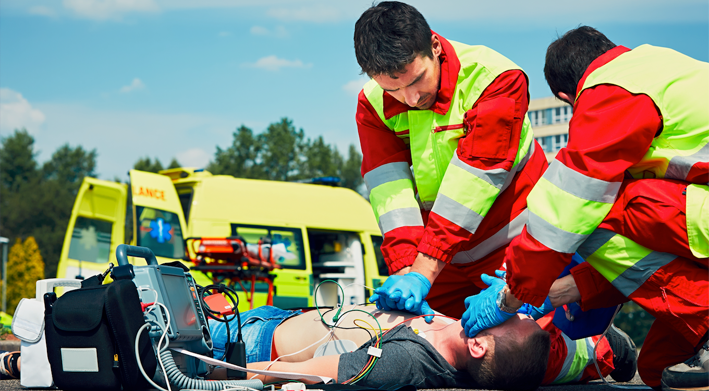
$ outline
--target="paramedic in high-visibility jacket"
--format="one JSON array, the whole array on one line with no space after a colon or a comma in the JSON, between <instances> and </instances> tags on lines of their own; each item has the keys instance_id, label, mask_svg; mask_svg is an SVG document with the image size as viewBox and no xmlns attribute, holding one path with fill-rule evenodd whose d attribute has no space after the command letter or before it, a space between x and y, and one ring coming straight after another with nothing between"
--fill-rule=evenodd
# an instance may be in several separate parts
<instances>
[{"instance_id":1,"label":"paramedic in high-visibility jacket","mask_svg":"<svg viewBox=\"0 0 709 391\"><path fill-rule=\"evenodd\" d=\"M507 281L469 300L469 310L464 316L468 336L501 322L509 316L498 311L494 298L512 311L523 302L542 306L552 284L576 251L588 261L572 269L582 309L618 304L631 299L656 318L645 340L638 362L639 373L646 385L668 389L709 389L709 346L707 340L709 320L709 65L670 49L645 45L632 49L616 45L595 29L584 26L567 33L549 46L546 58L545 75L554 95L574 106L568 146L561 150L527 198L529 219L523 232L513 240L506 253Z\"/></svg>"},{"instance_id":2,"label":"paramedic in high-visibility jacket","mask_svg":"<svg viewBox=\"0 0 709 391\"><path fill-rule=\"evenodd\" d=\"M362 71L372 78L359 94L356 118L363 155L362 173L370 194L370 200L384 239L381 249L390 271L400 275L391 277L376 291L383 292L396 282L396 289L414 289L418 297L427 296L432 307L450 316L460 316L465 308L463 299L487 287L479 279L481 273L492 274L501 267L505 248L514 236L519 234L527 218L526 198L548 164L542 149L536 143L526 114L529 98L527 77L519 67L500 54L484 46L471 46L448 40L432 31L421 14L412 6L397 2L382 2L363 13L355 26L355 53ZM396 301L396 296L374 294L373 299L384 309L404 309L421 314L430 312L427 302L420 302L416 309Z\"/></svg>"}]
</instances>

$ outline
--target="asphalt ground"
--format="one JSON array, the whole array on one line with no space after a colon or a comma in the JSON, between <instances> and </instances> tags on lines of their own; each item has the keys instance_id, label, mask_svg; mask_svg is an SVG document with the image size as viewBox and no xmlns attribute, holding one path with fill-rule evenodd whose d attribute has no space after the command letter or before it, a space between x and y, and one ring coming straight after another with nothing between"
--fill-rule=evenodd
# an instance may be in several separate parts
<instances>
[{"instance_id":1,"label":"asphalt ground","mask_svg":"<svg viewBox=\"0 0 709 391\"><path fill-rule=\"evenodd\" d=\"M540 387L538 391L615 391L619 389L604 384L600 379L586 384L564 385ZM27 388L21 386L19 380L15 379L11 380L0 380L0 391L21 390L27 390ZM611 383L615 385L630 386L635 389L640 386L644 386L637 373L635 377L632 381L625 383ZM456 391L459 389L440 389L434 391ZM608 378L608 382L613 382L612 379Z\"/></svg>"},{"instance_id":2,"label":"asphalt ground","mask_svg":"<svg viewBox=\"0 0 709 391\"><path fill-rule=\"evenodd\" d=\"M629 382L621 383L617 383L607 376L606 380L612 385L607 385L601 380L597 380L584 384L572 384L551 386L547 386L538 388L538 391L616 391L619 389L612 386L621 386L637 390L649 390L640 379L639 375L636 373L635 377ZM0 380L0 391L21 390L28 390L28 388L22 387L18 379L10 379L6 380ZM432 391L462 391L462 389L435 389Z\"/></svg>"}]
</instances>

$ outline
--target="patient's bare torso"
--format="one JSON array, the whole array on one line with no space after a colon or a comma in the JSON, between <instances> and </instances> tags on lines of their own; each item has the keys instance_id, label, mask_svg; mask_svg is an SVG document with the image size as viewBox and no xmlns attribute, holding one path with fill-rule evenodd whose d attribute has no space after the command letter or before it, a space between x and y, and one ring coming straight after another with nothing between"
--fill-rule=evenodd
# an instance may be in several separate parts
<instances>
[{"instance_id":1,"label":"patient's bare torso","mask_svg":"<svg viewBox=\"0 0 709 391\"><path fill-rule=\"evenodd\" d=\"M332 337L322 338L331 331L328 327L324 325L317 311L313 311L288 319L275 330L274 343L279 356L292 354L308 346L311 346L303 352L279 359L288 362L299 362L312 358L317 348L325 342L338 339L352 341L357 347L366 342L378 332L377 322L370 316L363 312L353 311L345 314L345 312L354 308L372 314L377 320L382 329L393 328L404 320L417 316L408 312L383 311L377 310L375 306L357 306L347 305L342 310L342 314ZM406 323L425 337L426 332L443 328L454 321L450 319L435 316L432 324L427 324L423 318L414 319ZM333 317L337 311L322 311L324 321L331 325L335 324Z\"/></svg>"}]
</instances>

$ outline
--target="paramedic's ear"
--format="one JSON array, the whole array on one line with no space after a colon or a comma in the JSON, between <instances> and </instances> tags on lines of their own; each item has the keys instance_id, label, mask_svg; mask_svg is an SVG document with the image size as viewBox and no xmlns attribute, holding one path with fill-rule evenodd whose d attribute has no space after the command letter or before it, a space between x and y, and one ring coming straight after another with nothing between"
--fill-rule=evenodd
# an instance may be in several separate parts
<instances>
[{"instance_id":1,"label":"paramedic's ear","mask_svg":"<svg viewBox=\"0 0 709 391\"><path fill-rule=\"evenodd\" d=\"M571 99L570 95L563 92L558 92L558 98L563 101L567 103L572 106L573 106L574 101L575 100Z\"/></svg>"},{"instance_id":2,"label":"paramedic's ear","mask_svg":"<svg viewBox=\"0 0 709 391\"><path fill-rule=\"evenodd\" d=\"M490 348L491 348L492 336L487 335L483 336L477 336L468 339L468 348L470 355L474 358L478 359L482 359Z\"/></svg>"}]
</instances>

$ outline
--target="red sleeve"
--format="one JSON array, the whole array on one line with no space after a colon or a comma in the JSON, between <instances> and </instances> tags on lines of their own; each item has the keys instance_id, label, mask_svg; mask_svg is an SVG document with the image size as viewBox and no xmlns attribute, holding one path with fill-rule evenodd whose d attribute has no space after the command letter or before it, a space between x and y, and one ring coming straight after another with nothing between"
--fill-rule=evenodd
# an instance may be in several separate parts
<instances>
[{"instance_id":1,"label":"red sleeve","mask_svg":"<svg viewBox=\"0 0 709 391\"><path fill-rule=\"evenodd\" d=\"M587 262L583 262L570 270L581 296L580 305L582 310L587 311L591 309L601 308L605 308L627 302L628 298L619 291L604 277Z\"/></svg>"},{"instance_id":2,"label":"red sleeve","mask_svg":"<svg viewBox=\"0 0 709 391\"><path fill-rule=\"evenodd\" d=\"M569 141L567 147L559 151L556 158L562 164L586 176L607 181L622 181L626 170L639 162L648 150L655 136L662 127L662 120L652 100L647 95L634 95L618 86L610 85L600 85L583 91L574 108L574 114L569 126ZM557 253L534 239L527 231L526 226L521 235L513 240L505 255L508 268L508 282L515 297L525 302L535 305L541 305L546 297L553 282L570 260L572 254ZM567 211L571 214L576 214L583 219L582 211Z\"/></svg>"},{"instance_id":3,"label":"red sleeve","mask_svg":"<svg viewBox=\"0 0 709 391\"><path fill-rule=\"evenodd\" d=\"M518 151L521 132L529 101L528 82L525 74L519 70L506 71L496 78L485 90L465 116L466 135L459 140L458 147L456 152L460 160L469 165L483 170L504 169L511 175L515 175L511 171ZM418 250L423 253L445 262L450 262L463 243L470 240L474 234L443 217L435 213L431 213Z\"/></svg>"},{"instance_id":4,"label":"red sleeve","mask_svg":"<svg viewBox=\"0 0 709 391\"><path fill-rule=\"evenodd\" d=\"M411 166L411 155L408 146L392 131L384 124L362 91L359 95L356 119L363 157L361 172L363 176L374 169L388 163L401 162L406 162ZM382 253L389 267L390 273L394 273L404 267L412 265L418 253L416 249L423 233L423 227L401 227L388 232L385 236L381 248Z\"/></svg>"}]
</instances>

